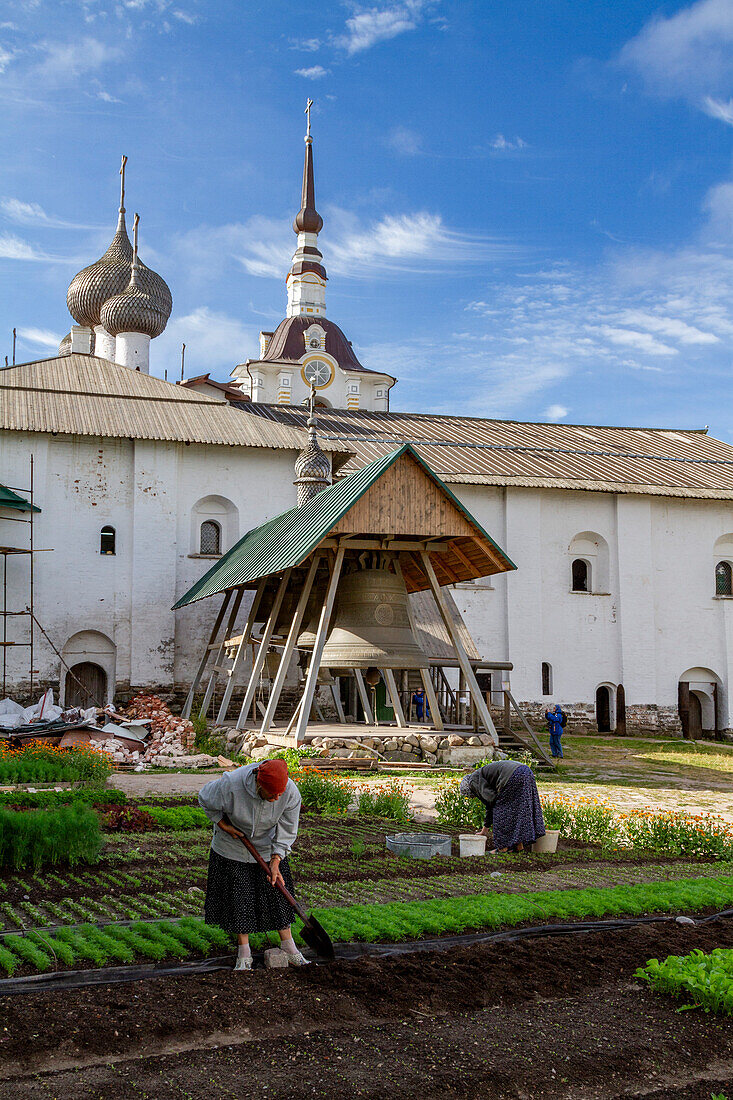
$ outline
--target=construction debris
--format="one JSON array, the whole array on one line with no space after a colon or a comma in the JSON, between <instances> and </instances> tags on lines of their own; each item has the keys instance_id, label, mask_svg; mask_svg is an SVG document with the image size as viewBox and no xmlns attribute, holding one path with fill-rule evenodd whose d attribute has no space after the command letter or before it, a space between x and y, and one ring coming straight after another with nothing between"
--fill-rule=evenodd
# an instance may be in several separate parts
<instances>
[{"instance_id":1,"label":"construction debris","mask_svg":"<svg viewBox=\"0 0 733 1100\"><path fill-rule=\"evenodd\" d=\"M122 714L111 704L103 709L92 707L85 710L74 708L65 711L54 703L53 693L49 690L35 705L25 708L11 699L0 700L0 730L19 748L27 740L45 740L62 746L80 743L91 743L109 753L116 764L131 765L141 770L149 766L166 767L202 767L216 765L218 759L207 754L193 754L195 731L191 722L174 715L169 708L158 696L146 693L136 695Z\"/></svg>"}]
</instances>

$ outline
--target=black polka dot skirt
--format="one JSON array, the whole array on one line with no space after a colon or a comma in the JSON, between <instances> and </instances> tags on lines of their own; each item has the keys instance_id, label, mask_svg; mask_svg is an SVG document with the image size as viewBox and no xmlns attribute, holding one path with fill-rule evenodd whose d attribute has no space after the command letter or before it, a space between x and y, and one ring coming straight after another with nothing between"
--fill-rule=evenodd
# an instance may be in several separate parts
<instances>
[{"instance_id":1,"label":"black polka dot skirt","mask_svg":"<svg viewBox=\"0 0 733 1100\"><path fill-rule=\"evenodd\" d=\"M221 926L232 935L283 929L293 923L296 913L279 890L271 886L267 876L258 864L232 860L222 856L212 849L210 853L205 904L205 923ZM287 889L295 896L292 878L287 858L280 862L280 870Z\"/></svg>"}]
</instances>

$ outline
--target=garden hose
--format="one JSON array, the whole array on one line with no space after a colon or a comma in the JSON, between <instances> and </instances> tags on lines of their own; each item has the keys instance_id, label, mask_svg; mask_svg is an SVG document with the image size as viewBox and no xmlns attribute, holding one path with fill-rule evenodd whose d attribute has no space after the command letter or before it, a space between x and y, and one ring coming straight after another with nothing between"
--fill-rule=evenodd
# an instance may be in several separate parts
<instances>
[{"instance_id":1,"label":"garden hose","mask_svg":"<svg viewBox=\"0 0 733 1100\"><path fill-rule=\"evenodd\" d=\"M454 947L507 942L539 937L621 930L645 924L687 922L697 926L733 916L733 909L727 909L702 917L690 918L683 914L637 917L525 927L490 933L476 933L390 944L367 944L355 943L335 945L335 959L349 961L364 956L383 958L424 951L448 950ZM232 954L166 965L139 964L83 970L72 970L0 980L0 996L60 989L69 990L100 985L165 977L208 973L232 968ZM136 923L142 922L106 922L106 925ZM261 961L262 953L255 953L255 958Z\"/></svg>"}]
</instances>

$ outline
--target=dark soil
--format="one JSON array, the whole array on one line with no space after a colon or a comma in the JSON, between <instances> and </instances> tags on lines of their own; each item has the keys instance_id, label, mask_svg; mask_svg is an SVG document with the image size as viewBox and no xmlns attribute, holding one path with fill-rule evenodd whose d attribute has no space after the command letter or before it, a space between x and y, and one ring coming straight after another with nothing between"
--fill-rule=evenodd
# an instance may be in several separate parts
<instances>
[{"instance_id":1,"label":"dark soil","mask_svg":"<svg viewBox=\"0 0 733 1100\"><path fill-rule=\"evenodd\" d=\"M32 993L0 998L0 1076L15 1077L0 1097L116 1097L251 1097L456 1097L515 1098L566 1097L570 1100L621 1097L628 1081L643 1082L646 1091L632 1094L668 1100L662 1089L675 1082L673 1097L708 1100L716 1082L715 1063L733 1062L733 1023L697 1013L676 1014L674 1002L647 992L633 982L634 969L650 958L733 945L733 922L720 920L704 926L652 925L578 936L459 948L380 959L367 958L285 971L221 972L52 993ZM706 1066L711 1074L707 1092L679 1090L697 1079Z\"/></svg>"}]
</instances>

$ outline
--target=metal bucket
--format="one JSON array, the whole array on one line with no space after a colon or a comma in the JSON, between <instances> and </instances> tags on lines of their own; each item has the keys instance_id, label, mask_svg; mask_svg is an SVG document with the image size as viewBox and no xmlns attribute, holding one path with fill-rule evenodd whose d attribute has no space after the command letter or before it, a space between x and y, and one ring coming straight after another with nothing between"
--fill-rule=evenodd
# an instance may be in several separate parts
<instances>
[{"instance_id":1,"label":"metal bucket","mask_svg":"<svg viewBox=\"0 0 733 1100\"><path fill-rule=\"evenodd\" d=\"M476 834L459 834L460 855L462 858L485 855L487 836Z\"/></svg>"},{"instance_id":2,"label":"metal bucket","mask_svg":"<svg viewBox=\"0 0 733 1100\"><path fill-rule=\"evenodd\" d=\"M407 856L411 858L428 859L436 855L451 857L451 837L447 835L422 833L415 834L404 833L386 836L386 848L397 856Z\"/></svg>"}]
</instances>

